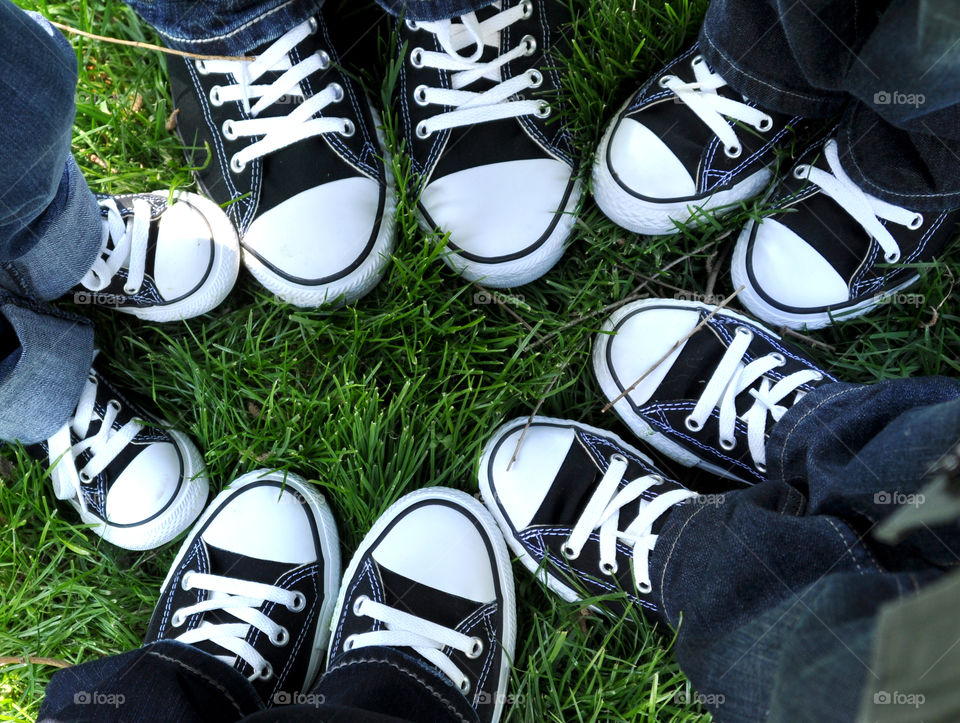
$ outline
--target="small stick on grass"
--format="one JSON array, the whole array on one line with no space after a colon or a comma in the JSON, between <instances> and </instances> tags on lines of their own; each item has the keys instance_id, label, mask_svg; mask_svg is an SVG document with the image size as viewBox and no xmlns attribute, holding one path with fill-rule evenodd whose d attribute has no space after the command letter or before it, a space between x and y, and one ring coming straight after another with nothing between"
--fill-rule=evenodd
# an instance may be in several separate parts
<instances>
[{"instance_id":1,"label":"small stick on grass","mask_svg":"<svg viewBox=\"0 0 960 723\"><path fill-rule=\"evenodd\" d=\"M53 26L65 32L108 43L144 49L187 58L207 60L253 61L255 58L244 56L224 56L195 53L177 50L142 42L126 40L99 35L80 30L71 26L56 22L48 19L47 21Z\"/></svg>"},{"instance_id":2,"label":"small stick on grass","mask_svg":"<svg viewBox=\"0 0 960 723\"><path fill-rule=\"evenodd\" d=\"M18 657L4 656L0 656L0 666L9 665L28 664L45 665L63 669L72 667L71 663L58 659L46 657L24 656Z\"/></svg>"}]
</instances>

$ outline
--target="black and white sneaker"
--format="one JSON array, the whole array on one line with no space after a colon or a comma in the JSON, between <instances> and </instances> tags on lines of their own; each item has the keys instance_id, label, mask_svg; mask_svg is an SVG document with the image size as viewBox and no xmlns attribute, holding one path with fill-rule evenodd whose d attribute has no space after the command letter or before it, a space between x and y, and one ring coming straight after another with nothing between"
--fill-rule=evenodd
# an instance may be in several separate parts
<instances>
[{"instance_id":1,"label":"black and white sneaker","mask_svg":"<svg viewBox=\"0 0 960 723\"><path fill-rule=\"evenodd\" d=\"M285 702L311 687L321 668L340 575L339 544L333 514L315 487L294 474L259 469L235 480L208 507L183 544L165 580L144 644L168 639L191 645L217 657L247 677L267 705Z\"/></svg>"},{"instance_id":2,"label":"black and white sneaker","mask_svg":"<svg viewBox=\"0 0 960 723\"><path fill-rule=\"evenodd\" d=\"M322 14L251 52L253 62L170 58L169 65L179 133L205 193L226 209L240 233L245 265L261 284L284 300L300 306L316 306L337 301L352 302L372 289L384 273L394 244L395 194L393 177L378 130L379 120L359 85L340 68L338 52Z\"/></svg>"},{"instance_id":3,"label":"black and white sneaker","mask_svg":"<svg viewBox=\"0 0 960 723\"><path fill-rule=\"evenodd\" d=\"M643 377L639 384L614 404L614 409L637 437L683 465L700 467L718 475L752 484L766 479L765 443L773 426L793 404L816 387L836 380L770 331L742 315L723 308L657 366L657 362L716 308L699 302L648 298L622 307L606 321L596 339L593 356L594 369L605 396L612 402Z\"/></svg>"},{"instance_id":4,"label":"black and white sneaker","mask_svg":"<svg viewBox=\"0 0 960 723\"><path fill-rule=\"evenodd\" d=\"M102 222L102 238L100 255L72 292L75 303L112 307L146 320L162 322L186 319L208 312L221 303L233 288L239 272L240 252L236 233L225 213L214 203L196 194L178 191L171 195L167 190L150 193L99 197Z\"/></svg>"},{"instance_id":5,"label":"black and white sneaker","mask_svg":"<svg viewBox=\"0 0 960 723\"><path fill-rule=\"evenodd\" d=\"M388 508L365 537L345 573L336 610L327 663L332 669L346 652L370 646L399 647L422 658L442 672L465 695L485 723L498 721L502 715L516 634L515 593L509 554L497 525L481 503L463 492L439 487L424 489L408 494Z\"/></svg>"},{"instance_id":6,"label":"black and white sneaker","mask_svg":"<svg viewBox=\"0 0 960 723\"><path fill-rule=\"evenodd\" d=\"M791 129L802 119L765 111L730 88L722 77L710 70L695 44L651 79L627 102L606 130L598 149L593 170L593 193L598 206L610 219L633 232L652 235L677 233L679 227L696 221L705 211L719 211L759 195L772 180L777 149L791 137Z\"/></svg>"},{"instance_id":7,"label":"black and white sneaker","mask_svg":"<svg viewBox=\"0 0 960 723\"><path fill-rule=\"evenodd\" d=\"M621 616L629 603L658 621L659 611L649 573L649 558L669 510L697 495L661 475L650 459L612 433L575 422L535 416L511 465L517 443L529 419L520 417L498 428L486 445L480 462L479 480L482 497L500 525L509 544L525 566L558 595L572 603L596 596L624 593L601 603L610 612Z\"/></svg>"},{"instance_id":8,"label":"black and white sneaker","mask_svg":"<svg viewBox=\"0 0 960 723\"><path fill-rule=\"evenodd\" d=\"M568 134L562 123L547 122L556 102L550 96L559 88L559 76L548 54L562 44L561 26L569 20L565 4L556 0L500 0L477 11L451 20L401 23L399 35L400 52L405 54L399 77L399 111L413 170L420 175L419 209L424 227L450 233L444 260L464 278L498 288L522 285L542 276L560 259L575 219L574 214L581 195Z\"/></svg>"},{"instance_id":9,"label":"black and white sneaker","mask_svg":"<svg viewBox=\"0 0 960 723\"><path fill-rule=\"evenodd\" d=\"M933 260L957 237L960 209L921 213L882 201L859 188L843 170L836 140L812 148L774 190L770 200L778 211L759 222L749 221L738 239L732 261L733 285L745 287L739 299L756 316L776 326L816 329L866 313L919 280L917 269L904 266Z\"/></svg>"},{"instance_id":10,"label":"black and white sneaker","mask_svg":"<svg viewBox=\"0 0 960 723\"><path fill-rule=\"evenodd\" d=\"M208 494L208 480L203 459L193 443L182 433L161 427L149 414L118 391L95 366L91 370L72 418L47 441L27 448L32 455L47 462L56 497L69 502L78 512L82 521L93 526L93 531L110 543L130 550L147 550L163 545L187 529L200 514Z\"/></svg>"}]
</instances>

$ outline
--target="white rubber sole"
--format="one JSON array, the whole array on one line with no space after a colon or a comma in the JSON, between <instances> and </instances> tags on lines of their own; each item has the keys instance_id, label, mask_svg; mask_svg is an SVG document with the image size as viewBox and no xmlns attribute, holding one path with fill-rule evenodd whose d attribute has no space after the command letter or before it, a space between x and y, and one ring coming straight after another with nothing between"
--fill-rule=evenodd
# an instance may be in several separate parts
<instances>
[{"instance_id":1,"label":"white rubber sole","mask_svg":"<svg viewBox=\"0 0 960 723\"><path fill-rule=\"evenodd\" d=\"M176 498L162 514L144 523L120 527L109 524L83 509L75 498L67 500L76 510L83 522L92 526L92 531L108 542L121 548L138 551L154 549L172 540L188 528L201 512L208 496L209 484L203 459L196 447L186 436L173 430L168 430L184 460L184 478ZM51 476L59 478L61 466L57 465L51 468ZM57 460L50 460L51 466Z\"/></svg>"},{"instance_id":2,"label":"white rubber sole","mask_svg":"<svg viewBox=\"0 0 960 723\"><path fill-rule=\"evenodd\" d=\"M617 113L607 127L596 153L592 173L593 194L597 205L606 216L620 226L638 234L649 235L672 235L680 232L676 224L686 225L697 222L697 214L701 212L711 212L715 215L731 210L739 203L759 195L772 179L772 169L766 168L756 172L729 189L712 194L697 202L684 201L676 202L652 202L637 197L624 190L614 177L606 161L608 148L615 127L621 115L630 103L631 98Z\"/></svg>"},{"instance_id":3,"label":"white rubber sole","mask_svg":"<svg viewBox=\"0 0 960 723\"><path fill-rule=\"evenodd\" d=\"M671 307L712 312L716 307L702 302L665 299L644 299L621 307L604 322L594 344L592 356L595 375L606 399L611 402L624 392L614 378L613 372L607 362L607 351L616 325L626 316L646 307ZM725 469L704 460L689 451L650 425L633 411L629 399L625 396L613 404L613 409L639 440L650 445L672 460L686 467L696 467L725 478L751 484L753 483L736 475ZM729 309L723 309L718 314L743 322L751 327L757 327L756 321ZM770 336L778 340L779 336L768 329L764 329Z\"/></svg>"},{"instance_id":4,"label":"white rubber sole","mask_svg":"<svg viewBox=\"0 0 960 723\"><path fill-rule=\"evenodd\" d=\"M324 595L311 654L307 677L301 692L305 692L312 687L319 673L330 632L329 620L337 594L341 571L339 544L336 525L333 515L323 496L313 486L294 473L263 469L258 469L239 477L231 483L214 499L196 522L173 562L160 589L165 590L170 579L194 541L197 532L221 509L229 502L237 491L252 484L265 480L281 481L285 488L293 489L303 496L316 520L321 543L321 552L324 562Z\"/></svg>"},{"instance_id":5,"label":"white rubber sole","mask_svg":"<svg viewBox=\"0 0 960 723\"><path fill-rule=\"evenodd\" d=\"M577 179L553 231L540 247L528 255L515 260L496 263L481 263L466 258L452 250L442 252L442 257L445 263L460 276L469 281L480 283L491 288L510 288L523 285L538 279L550 271L562 257L576 220L576 212L582 196L582 183ZM420 227L429 235L437 230L428 224L420 215Z\"/></svg>"},{"instance_id":6,"label":"white rubber sole","mask_svg":"<svg viewBox=\"0 0 960 723\"><path fill-rule=\"evenodd\" d=\"M371 546L400 513L415 504L428 500L441 500L455 503L475 518L488 537L494 554L496 571L503 596L503 628L501 640L501 668L497 691L506 692L516 644L516 600L510 555L500 529L485 507L473 497L461 491L442 487L435 487L417 490L406 495L392 505L381 515L360 544L343 576L344 583L355 577L361 560L368 554ZM342 585L330 624L330 633L340 620L347 589ZM501 718L507 695L497 695L492 722L496 723ZM450 554L445 550L438 548L437 554ZM332 650L327 650L328 666Z\"/></svg>"},{"instance_id":7,"label":"white rubber sole","mask_svg":"<svg viewBox=\"0 0 960 723\"><path fill-rule=\"evenodd\" d=\"M735 245L731 263L731 275L734 288L744 287L738 298L749 311L762 320L776 327L784 326L796 330L814 330L823 328L838 322L846 321L866 314L881 305L889 298L898 294L911 286L919 280L919 275L913 276L895 287L878 294L872 295L861 302L832 312L815 311L807 313L785 311L766 302L751 282L746 265L747 249L755 221L750 219L741 232Z\"/></svg>"},{"instance_id":8,"label":"white rubber sole","mask_svg":"<svg viewBox=\"0 0 960 723\"><path fill-rule=\"evenodd\" d=\"M130 314L144 320L156 322L180 321L207 313L215 308L229 295L235 284L239 273L240 259L240 246L235 228L225 213L217 204L197 194L178 190L173 196L174 203L186 203L196 209L203 217L209 226L214 246L214 256L209 274L201 286L189 296L171 304L153 307L117 307L118 311ZM168 191L155 191L150 194L166 201L171 197Z\"/></svg>"},{"instance_id":9,"label":"white rubber sole","mask_svg":"<svg viewBox=\"0 0 960 723\"><path fill-rule=\"evenodd\" d=\"M497 503L493 481L487 473L491 456L501 440L516 430L525 427L529 417L520 417L503 424L496 429L486 444L482 453L478 473L478 480L481 496L486 506L500 527L507 544L523 566L550 590L569 603L582 603L583 596L554 575L545 564L538 563L527 551L522 544L513 534L512 527ZM611 439L647 462L652 467L656 467L650 458L612 432L570 420L541 416L534 416L533 423L559 424L566 426L573 424L596 435ZM591 610L603 612L600 608L590 605Z\"/></svg>"}]
</instances>

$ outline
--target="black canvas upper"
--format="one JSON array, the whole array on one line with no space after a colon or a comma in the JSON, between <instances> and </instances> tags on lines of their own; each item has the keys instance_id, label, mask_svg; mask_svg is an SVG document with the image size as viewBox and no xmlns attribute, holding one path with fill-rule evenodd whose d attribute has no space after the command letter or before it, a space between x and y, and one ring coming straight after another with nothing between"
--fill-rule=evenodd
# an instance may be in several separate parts
<instances>
[{"instance_id":1,"label":"black canvas upper","mask_svg":"<svg viewBox=\"0 0 960 723\"><path fill-rule=\"evenodd\" d=\"M747 327L753 334L753 338L742 360L745 364L772 353L782 354L785 363L764 375L774 384L784 377L799 371L812 370L819 372L824 379L802 385L797 389L804 394L823 384L836 381L831 375L808 360L799 352L760 327L729 316L720 312L712 317L702 329L687 340L673 365L651 397L640 406L628 395L624 398L634 412L653 428L701 459L725 470L746 482L754 483L763 481L765 476L755 465L749 452L746 423L739 417L756 403L748 388L734 399L738 417L735 424L736 447L728 452L719 445L719 409L713 409L710 417L699 431L691 431L685 424L685 419L693 410L739 327ZM612 344L607 346L606 365L619 390L623 391L637 380L620 378L610 356ZM659 307L644 307L623 317L614 328L615 333L631 320L633 314L652 311ZM796 393L792 393L780 403L785 406L792 404ZM774 425L772 417L767 415L767 436ZM701 319L708 314L708 310L700 310ZM751 388L760 385L759 379Z\"/></svg>"}]
</instances>

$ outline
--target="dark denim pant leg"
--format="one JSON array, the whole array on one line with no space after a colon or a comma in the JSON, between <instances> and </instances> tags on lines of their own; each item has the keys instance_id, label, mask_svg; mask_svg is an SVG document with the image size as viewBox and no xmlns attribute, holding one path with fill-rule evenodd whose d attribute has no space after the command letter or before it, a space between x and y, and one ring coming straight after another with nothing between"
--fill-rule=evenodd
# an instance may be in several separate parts
<instances>
[{"instance_id":1,"label":"dark denim pant leg","mask_svg":"<svg viewBox=\"0 0 960 723\"><path fill-rule=\"evenodd\" d=\"M77 72L75 53L62 35L38 15L24 12L7 0L0 0L0 135L0 287L33 298L47 300L61 296L88 271L100 249L101 224L97 203L70 154Z\"/></svg>"},{"instance_id":2,"label":"dark denim pant leg","mask_svg":"<svg viewBox=\"0 0 960 723\"><path fill-rule=\"evenodd\" d=\"M671 513L651 557L651 576L669 623L679 628L676 646L677 660L719 722L854 720L867 675L878 611L882 603L911 593L942 575L945 565L956 565L960 536L956 528L912 533L895 547L884 547L869 537L874 525L919 491L927 468L960 438L960 381L935 378L897 380L868 387L845 384L825 386L798 402L776 426L768 444L769 480L748 489L726 494L721 503L683 506Z\"/></svg>"}]
</instances>

